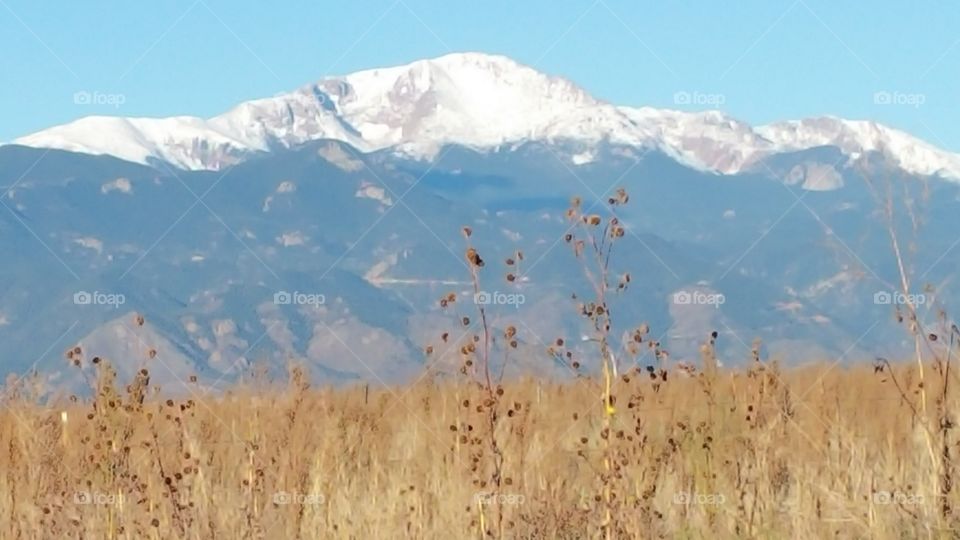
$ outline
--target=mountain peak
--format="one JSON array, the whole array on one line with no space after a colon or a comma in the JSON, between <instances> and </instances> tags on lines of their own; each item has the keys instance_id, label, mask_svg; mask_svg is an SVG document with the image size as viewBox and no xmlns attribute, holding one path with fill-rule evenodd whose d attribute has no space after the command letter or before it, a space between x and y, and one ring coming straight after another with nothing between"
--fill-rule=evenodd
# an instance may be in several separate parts
<instances>
[{"instance_id":1,"label":"mountain peak","mask_svg":"<svg viewBox=\"0 0 960 540\"><path fill-rule=\"evenodd\" d=\"M418 60L404 66L394 67L385 69L402 69L418 65L424 65L437 66L447 69L455 70L470 67L493 71L497 70L506 71L522 69L533 69L507 56L480 52L465 51L467 52L454 52L432 58Z\"/></svg>"},{"instance_id":2,"label":"mountain peak","mask_svg":"<svg viewBox=\"0 0 960 540\"><path fill-rule=\"evenodd\" d=\"M418 61L404 66L361 71L347 76L323 79L318 86L331 98L339 116L353 126L371 147L380 148L401 145L413 153L429 155L445 144L461 144L481 148L547 135L552 124L568 115L579 115L602 105L585 91L567 80L548 76L505 57L475 53L457 53L429 60Z\"/></svg>"},{"instance_id":3,"label":"mountain peak","mask_svg":"<svg viewBox=\"0 0 960 540\"><path fill-rule=\"evenodd\" d=\"M378 75L395 76L409 71L428 72L435 70L440 70L452 74L460 74L466 72L482 72L492 76L502 75L519 72L527 72L545 78L550 77L507 56L480 52L453 52L438 57L416 60L407 64L367 69L348 74L337 76L325 76L320 80L338 80Z\"/></svg>"}]
</instances>

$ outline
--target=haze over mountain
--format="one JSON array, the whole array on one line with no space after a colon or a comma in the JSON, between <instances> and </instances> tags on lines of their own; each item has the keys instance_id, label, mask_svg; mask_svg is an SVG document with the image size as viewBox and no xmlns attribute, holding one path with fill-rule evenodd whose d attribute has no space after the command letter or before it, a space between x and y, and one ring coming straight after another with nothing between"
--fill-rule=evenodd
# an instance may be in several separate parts
<instances>
[{"instance_id":1,"label":"haze over mountain","mask_svg":"<svg viewBox=\"0 0 960 540\"><path fill-rule=\"evenodd\" d=\"M875 122L823 117L754 127L715 111L697 113L617 106L596 99L570 81L539 73L504 57L467 53L325 79L285 95L246 102L215 118L178 117L161 119L90 117L23 137L0 149L0 256L12 263L0 267L0 361L14 373L36 366L56 386L73 387L73 375L62 358L63 350L80 343L86 355L112 358L126 374L148 360L173 382L199 373L201 383L214 386L249 372L257 362L278 371L291 359L307 363L317 378L333 381L406 378L422 372L424 345L466 330L440 311L436 300L453 289L472 300L459 229L468 224L485 259L484 288L494 298L523 298L522 302L493 306L495 326L517 325L523 368L546 364L545 345L562 335L572 339L584 333L570 294L583 290L583 277L563 239L568 227L563 212L574 194L604 213L609 192L623 185L633 197L630 206L616 211L628 228L613 266L633 275L633 286L616 304L622 325L648 323L676 359L696 360L698 343L717 329L725 363L745 361L754 337L764 339L764 354L792 361L897 355L906 337L894 319L896 269L875 195L891 193L899 230L914 230L905 210L923 205L922 230L936 233L910 237L909 265L917 284L933 283L922 304L925 318L956 301L945 287L958 275L954 237L960 229L960 156ZM521 249L527 261L515 283L506 282L500 261ZM438 372L457 356L438 349ZM456 311L473 316L469 300Z\"/></svg>"}]
</instances>

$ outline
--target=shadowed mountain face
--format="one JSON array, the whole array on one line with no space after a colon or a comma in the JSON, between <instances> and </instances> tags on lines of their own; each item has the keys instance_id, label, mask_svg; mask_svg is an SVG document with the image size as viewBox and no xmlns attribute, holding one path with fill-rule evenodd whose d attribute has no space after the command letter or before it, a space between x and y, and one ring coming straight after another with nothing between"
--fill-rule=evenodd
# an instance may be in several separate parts
<instances>
[{"instance_id":1,"label":"shadowed mountain face","mask_svg":"<svg viewBox=\"0 0 960 540\"><path fill-rule=\"evenodd\" d=\"M841 151L829 146L775 156L742 173L720 176L683 165L667 154L608 144L598 146L590 163L573 167L561 158L571 147L533 143L484 152L446 145L430 163L385 151L363 153L344 142L321 140L267 153L220 171L186 171L163 165L149 167L106 157L16 146L0 147L0 181L4 194L0 214L0 360L9 373L38 369L54 386L72 388L80 379L63 352L78 344L87 359L100 355L121 366L121 375L152 363L157 379L175 383L197 373L200 384L215 386L234 380L259 365L281 371L289 360L305 362L318 379L339 382L361 379L395 381L419 375L424 365L422 348L447 330L455 338L466 330L436 303L446 292L464 293L454 313L474 317L473 295L463 257L462 225L472 226L476 245L488 263L481 273L495 326L517 326L522 366L548 366L545 349L557 336L578 337L584 333L571 293L584 292L585 280L564 237L568 226L563 213L574 194L603 214L612 189L626 187L632 202L616 211L629 230L613 256L614 269L632 273L632 287L613 303L623 330L645 321L675 359L696 360L698 346L710 331L718 331L723 362L745 362L754 337L764 340L764 354L794 361L898 355L908 335L895 322L897 272L881 209L870 188L894 202L905 255L919 294L925 282L938 288L922 298L921 315L932 320L938 308L956 303L948 287L958 271L953 248L960 226L957 185L942 180L906 176L877 156L863 156L858 168L835 166ZM508 284L502 261L519 249L525 253L520 280ZM456 363L455 351L439 359L438 365ZM914 235L909 210L917 212L919 233Z\"/></svg>"}]
</instances>

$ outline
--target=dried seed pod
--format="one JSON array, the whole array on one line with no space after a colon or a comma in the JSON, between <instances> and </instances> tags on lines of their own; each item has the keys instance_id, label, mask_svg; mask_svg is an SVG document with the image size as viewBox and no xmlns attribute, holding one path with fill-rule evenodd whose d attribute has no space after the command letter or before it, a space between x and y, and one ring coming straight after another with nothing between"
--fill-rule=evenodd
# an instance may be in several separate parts
<instances>
[{"instance_id":1,"label":"dried seed pod","mask_svg":"<svg viewBox=\"0 0 960 540\"><path fill-rule=\"evenodd\" d=\"M478 253L473 247L467 249L465 256L466 260L472 265L476 267L484 267L484 262L481 258Z\"/></svg>"}]
</instances>

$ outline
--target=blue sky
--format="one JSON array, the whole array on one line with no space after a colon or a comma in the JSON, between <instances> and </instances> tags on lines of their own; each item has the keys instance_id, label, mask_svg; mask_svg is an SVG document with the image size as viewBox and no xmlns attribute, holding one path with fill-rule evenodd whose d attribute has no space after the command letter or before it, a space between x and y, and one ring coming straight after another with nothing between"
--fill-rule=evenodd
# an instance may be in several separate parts
<instances>
[{"instance_id":1,"label":"blue sky","mask_svg":"<svg viewBox=\"0 0 960 540\"><path fill-rule=\"evenodd\" d=\"M695 109L708 107L675 103L679 91L721 103L720 109L754 124L824 114L884 122L954 151L960 151L960 125L957 106L960 87L960 5L952 2L925 2L909 6L893 1L863 2L746 0L725 3L676 0L646 3L624 0L490 0L484 1L370 0L294 2L202 0L51 2L0 0L0 142L93 113L130 116L215 115L244 100L272 95L328 75L413 61L454 51L479 51L504 54L549 73L568 77L598 97L620 104ZM75 92L123 97L102 105L75 104ZM890 97L890 103L877 103L878 92Z\"/></svg>"}]
</instances>

